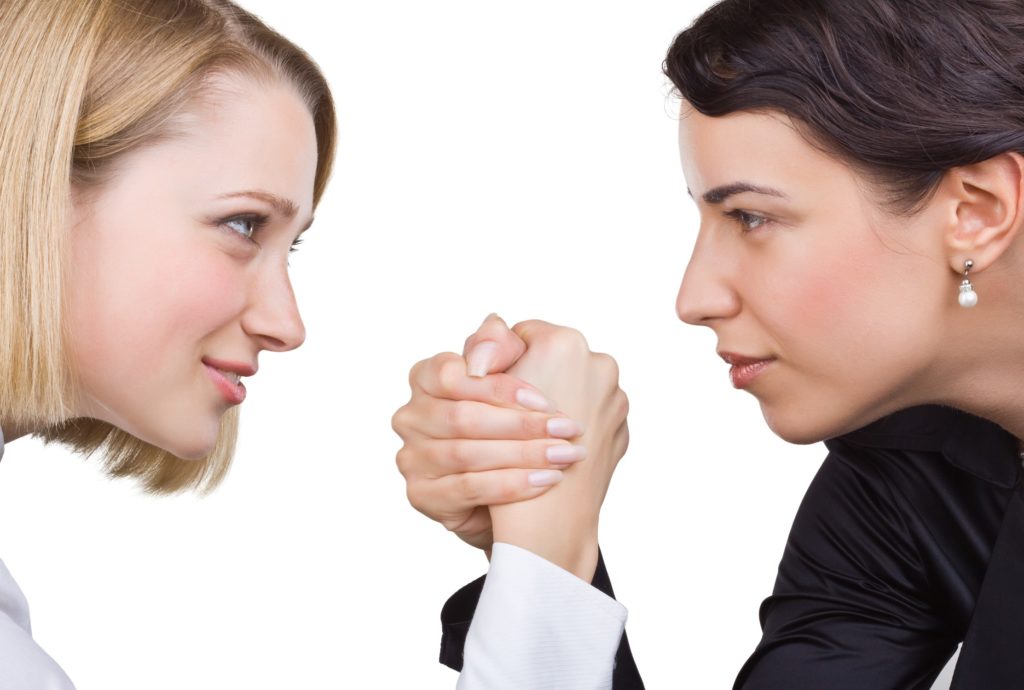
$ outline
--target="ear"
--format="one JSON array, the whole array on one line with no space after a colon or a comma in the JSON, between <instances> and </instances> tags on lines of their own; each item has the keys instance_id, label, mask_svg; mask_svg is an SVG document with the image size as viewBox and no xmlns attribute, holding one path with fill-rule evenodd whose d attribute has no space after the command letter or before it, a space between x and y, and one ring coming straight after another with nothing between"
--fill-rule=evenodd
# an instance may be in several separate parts
<instances>
[{"instance_id":1,"label":"ear","mask_svg":"<svg viewBox=\"0 0 1024 690\"><path fill-rule=\"evenodd\" d=\"M1015 152L1007 152L975 164L954 168L948 172L944 185L955 201L955 214L947 230L945 238L947 257L954 271L962 273L967 259L974 261L973 272L983 270L997 261L1020 233L1024 218L1024 157Z\"/></svg>"}]
</instances>

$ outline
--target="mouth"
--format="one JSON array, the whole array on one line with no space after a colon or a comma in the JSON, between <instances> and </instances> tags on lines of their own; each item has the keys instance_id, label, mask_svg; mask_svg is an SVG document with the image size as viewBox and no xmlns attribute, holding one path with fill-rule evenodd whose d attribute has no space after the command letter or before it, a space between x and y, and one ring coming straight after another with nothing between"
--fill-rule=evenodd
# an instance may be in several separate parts
<instances>
[{"instance_id":1,"label":"mouth","mask_svg":"<svg viewBox=\"0 0 1024 690\"><path fill-rule=\"evenodd\" d=\"M727 352L718 353L726 363L730 365L729 375L733 386L738 389L744 389L751 385L757 377L776 360L772 357L750 357Z\"/></svg>"},{"instance_id":2,"label":"mouth","mask_svg":"<svg viewBox=\"0 0 1024 690\"><path fill-rule=\"evenodd\" d=\"M226 403L233 405L241 404L246 396L246 388L240 379L244 376L250 376L256 373L256 367L246 364L203 358L202 362L210 378Z\"/></svg>"}]
</instances>

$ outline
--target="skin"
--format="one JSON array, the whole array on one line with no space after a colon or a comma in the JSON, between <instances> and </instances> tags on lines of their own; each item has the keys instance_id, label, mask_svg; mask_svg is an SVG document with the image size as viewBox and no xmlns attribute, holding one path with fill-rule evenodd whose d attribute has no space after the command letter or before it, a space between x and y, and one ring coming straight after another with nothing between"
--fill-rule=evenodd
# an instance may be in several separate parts
<instances>
[{"instance_id":1,"label":"skin","mask_svg":"<svg viewBox=\"0 0 1024 690\"><path fill-rule=\"evenodd\" d=\"M718 351L774 360L746 390L758 399L766 422L776 434L794 443L811 443L853 430L899 409L932 402L952 406L993 420L1019 437L1024 436L1024 408L1019 395L1019 380L1024 368L1024 339L1020 339L1020 314L1024 312L1024 260L1018 239L1024 218L1024 158L1014 152L948 171L924 206L912 215L895 215L880 205L881 192L843 162L807 142L784 114L742 112L712 119L684 106L680 122L680 151L686 183L702 217L695 246L678 294L677 313L683 322L712 328L718 337ZM590 574L571 551L572 538L542 530L516 531L535 505L538 515L546 515L546 501L539 499L516 504L518 511L491 507L492 534L526 534L518 543L588 580ZM596 531L595 499L599 507L604 492L593 482L590 491L562 491L561 514L587 516L572 527L576 538L590 544ZM525 343L513 332L488 322L466 344L498 343L489 372L501 372L519 357ZM431 509L442 509L458 503L463 510L480 510L489 489L479 486L472 495L435 497ZM956 299L965 261L974 260L971 278L980 297L977 308L963 309ZM423 419L440 414L437 402L421 392L431 387L425 381L410 403ZM746 191L716 199L707 192L740 182L777 191L778 195ZM507 458L477 454L476 467L514 468ZM411 473L426 463L416 450L406 453L404 465ZM594 459L589 458L566 470L560 491ZM459 462L448 463L447 488L458 487ZM523 488L502 493L503 503L531 498ZM609 479L615 463L602 459L593 464ZM587 434L609 436L610 429L588 427ZM475 427L460 428L462 439L474 439ZM419 489L410 487L414 504Z\"/></svg>"},{"instance_id":2,"label":"skin","mask_svg":"<svg viewBox=\"0 0 1024 690\"><path fill-rule=\"evenodd\" d=\"M525 548L586 580L593 576L598 560L598 527L600 511L613 472L628 447L628 399L618 384L618 365L610 355L591 352L582 333L536 320L517 324L512 332L528 346L526 352L507 372L533 384L581 423L582 432L576 441L586 447L586 460L566 469L562 480L548 492L532 500L490 507L494 540Z\"/></svg>"},{"instance_id":3,"label":"skin","mask_svg":"<svg viewBox=\"0 0 1024 690\"><path fill-rule=\"evenodd\" d=\"M393 426L405 444L398 454L398 466L407 480L409 498L415 508L440 522L470 544L488 551L495 540L529 549L582 578L590 578L597 564L599 511L613 470L628 446L627 412L629 403L618 385L618 367L609 355L591 352L580 332L540 321L526 321L511 328L493 314L465 344L470 363L479 361L476 353L486 350L491 356L482 363L482 371L508 370L479 378L469 375L466 359L446 352L417 364L411 373L412 399L393 416ZM543 394L548 401L558 399L560 411L526 410L515 398L519 389ZM548 461L542 450L583 446L586 455L568 463ZM571 419L574 429L556 435L547 429L548 421ZM531 474L540 474L551 480L540 487L530 483Z\"/></svg>"},{"instance_id":4,"label":"skin","mask_svg":"<svg viewBox=\"0 0 1024 690\"><path fill-rule=\"evenodd\" d=\"M988 416L1022 433L1019 396L1006 385L1006 372L1024 365L1024 348L1007 335L1016 331L1022 300L1011 287L1022 273L1020 252L1012 249L1021 225L1022 158L1011 153L949 173L925 208L911 217L895 216L878 207L879 193L843 163L807 143L783 114L740 113L714 118L686 109L680 123L680 152L688 187L702 216L696 244L678 295L676 312L685 323L712 328L718 337L718 349L756 358L776 358L748 389L759 401L766 422L776 434L793 443L811 443L855 429L889 413L918 404L941 403ZM971 276L982 298L978 308L960 308L956 297L965 258L975 261ZM715 204L703 198L709 190L742 181L780 191L786 198L752 192L737 193Z\"/></svg>"},{"instance_id":5,"label":"skin","mask_svg":"<svg viewBox=\"0 0 1024 690\"><path fill-rule=\"evenodd\" d=\"M317 155L315 132L310 111L290 85L258 83L244 76L219 76L214 95L185 114L181 134L124 155L111 180L96 190L77 190L72 216L71 258L67 286L72 365L78 386L75 415L103 420L184 459L203 458L214 448L222 415L230 406L209 376L204 357L255 366L261 350L288 351L302 344L305 334L288 276L287 259L292 243L310 222ZM254 191L279 197L292 206L287 215L264 198L238 194ZM255 216L266 216L267 223L253 232Z\"/></svg>"}]
</instances>

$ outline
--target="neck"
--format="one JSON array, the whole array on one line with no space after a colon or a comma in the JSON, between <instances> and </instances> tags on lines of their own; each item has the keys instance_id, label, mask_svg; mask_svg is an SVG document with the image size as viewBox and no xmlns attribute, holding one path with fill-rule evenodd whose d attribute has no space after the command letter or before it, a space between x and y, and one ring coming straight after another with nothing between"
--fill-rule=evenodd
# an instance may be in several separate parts
<instances>
[{"instance_id":1,"label":"neck","mask_svg":"<svg viewBox=\"0 0 1024 690\"><path fill-rule=\"evenodd\" d=\"M956 333L957 337L947 339L943 347L948 357L931 378L942 389L934 390L936 401L968 412L995 422L1019 439L1024 439L1024 396L1021 392L1024 381L1024 339L1020 335L1021 314L1024 306L1011 301L1017 299L1008 295L992 295L988 310L981 306L964 312L946 333Z\"/></svg>"}]
</instances>

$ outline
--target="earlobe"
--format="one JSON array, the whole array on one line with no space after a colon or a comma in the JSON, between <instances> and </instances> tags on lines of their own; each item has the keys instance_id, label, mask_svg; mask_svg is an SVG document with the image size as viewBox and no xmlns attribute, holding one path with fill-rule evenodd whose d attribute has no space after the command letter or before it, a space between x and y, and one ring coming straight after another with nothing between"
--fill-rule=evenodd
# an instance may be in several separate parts
<instances>
[{"instance_id":1,"label":"earlobe","mask_svg":"<svg viewBox=\"0 0 1024 690\"><path fill-rule=\"evenodd\" d=\"M945 235L949 265L955 271L962 274L965 261L972 260L974 271L982 271L997 261L1016 238L1024 221L1024 157L1015 152L1007 152L976 164L955 168L947 173L951 191L956 201L955 215Z\"/></svg>"}]
</instances>

